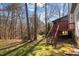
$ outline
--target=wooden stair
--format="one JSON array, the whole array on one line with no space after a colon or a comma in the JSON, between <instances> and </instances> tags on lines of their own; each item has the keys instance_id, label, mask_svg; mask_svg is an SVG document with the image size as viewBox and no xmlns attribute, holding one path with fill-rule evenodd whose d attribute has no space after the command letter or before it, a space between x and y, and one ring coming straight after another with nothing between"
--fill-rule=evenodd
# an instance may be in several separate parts
<instances>
[{"instance_id":1,"label":"wooden stair","mask_svg":"<svg viewBox=\"0 0 79 59\"><path fill-rule=\"evenodd\" d=\"M49 30L48 37L52 37L48 39L48 43L51 44L55 43L57 39L56 40L59 28L59 25L54 25L50 31Z\"/></svg>"}]
</instances>

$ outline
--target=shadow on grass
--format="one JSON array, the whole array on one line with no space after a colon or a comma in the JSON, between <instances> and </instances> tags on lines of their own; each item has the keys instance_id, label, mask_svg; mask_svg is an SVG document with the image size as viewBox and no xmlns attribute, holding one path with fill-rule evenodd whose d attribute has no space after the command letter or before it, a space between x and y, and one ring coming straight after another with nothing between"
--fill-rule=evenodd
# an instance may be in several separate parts
<instances>
[{"instance_id":1,"label":"shadow on grass","mask_svg":"<svg viewBox=\"0 0 79 59\"><path fill-rule=\"evenodd\" d=\"M65 54L65 56L79 56L79 54Z\"/></svg>"},{"instance_id":2,"label":"shadow on grass","mask_svg":"<svg viewBox=\"0 0 79 59\"><path fill-rule=\"evenodd\" d=\"M32 42L33 41L27 42L26 42L22 45L11 50L7 52L0 56L5 56L14 51L20 48L21 47L25 46L26 45L31 42Z\"/></svg>"},{"instance_id":3,"label":"shadow on grass","mask_svg":"<svg viewBox=\"0 0 79 59\"><path fill-rule=\"evenodd\" d=\"M23 54L20 55L22 56L28 56L26 55L30 52L32 52L32 50L44 39L42 39L39 41L33 46Z\"/></svg>"},{"instance_id":4,"label":"shadow on grass","mask_svg":"<svg viewBox=\"0 0 79 59\"><path fill-rule=\"evenodd\" d=\"M21 44L25 43L26 42L22 42L18 43L18 44L6 47L0 49L0 51L3 50L13 47L14 47ZM12 44L13 44L13 43L12 42Z\"/></svg>"}]
</instances>

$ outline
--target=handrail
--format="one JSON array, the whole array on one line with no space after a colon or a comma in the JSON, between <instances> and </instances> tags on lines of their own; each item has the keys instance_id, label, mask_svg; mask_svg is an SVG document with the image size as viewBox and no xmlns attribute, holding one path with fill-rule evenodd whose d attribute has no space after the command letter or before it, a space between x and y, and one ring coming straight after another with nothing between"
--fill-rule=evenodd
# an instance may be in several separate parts
<instances>
[{"instance_id":1,"label":"handrail","mask_svg":"<svg viewBox=\"0 0 79 59\"><path fill-rule=\"evenodd\" d=\"M48 37L52 29L53 26L54 28L54 26L53 24L49 31L47 35L47 37Z\"/></svg>"},{"instance_id":2,"label":"handrail","mask_svg":"<svg viewBox=\"0 0 79 59\"><path fill-rule=\"evenodd\" d=\"M56 38L59 28L59 26L58 24L56 31L54 38Z\"/></svg>"},{"instance_id":3,"label":"handrail","mask_svg":"<svg viewBox=\"0 0 79 59\"><path fill-rule=\"evenodd\" d=\"M59 25L58 24L55 35L54 37L56 37L57 34L59 29ZM52 29L53 26L54 28L54 25L53 25L48 33L47 37L49 35Z\"/></svg>"}]
</instances>

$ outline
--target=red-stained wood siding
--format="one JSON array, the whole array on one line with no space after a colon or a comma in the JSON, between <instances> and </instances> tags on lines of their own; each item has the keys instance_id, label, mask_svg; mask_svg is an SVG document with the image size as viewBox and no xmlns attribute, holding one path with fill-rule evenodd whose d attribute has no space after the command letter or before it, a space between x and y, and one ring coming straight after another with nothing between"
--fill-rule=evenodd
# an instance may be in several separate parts
<instances>
[{"instance_id":1,"label":"red-stained wood siding","mask_svg":"<svg viewBox=\"0 0 79 59\"><path fill-rule=\"evenodd\" d=\"M49 34L50 36L54 36L56 32L57 26L58 24L59 26L59 30L57 31L68 31L68 21L58 21L60 22L55 22Z\"/></svg>"},{"instance_id":2,"label":"red-stained wood siding","mask_svg":"<svg viewBox=\"0 0 79 59\"><path fill-rule=\"evenodd\" d=\"M60 21L53 25L59 25L59 31L68 31L68 21L66 20L64 21Z\"/></svg>"},{"instance_id":3,"label":"red-stained wood siding","mask_svg":"<svg viewBox=\"0 0 79 59\"><path fill-rule=\"evenodd\" d=\"M54 23L52 28L48 34L48 36L54 36L56 32L57 26L58 24L59 26L59 31L58 29L59 32L64 31L72 31L74 30L69 28L71 27L68 25L71 25L68 21L69 18L68 17L64 17L62 18L61 18L57 20L53 21L53 23ZM73 26L72 25L72 27L73 27Z\"/></svg>"}]
</instances>

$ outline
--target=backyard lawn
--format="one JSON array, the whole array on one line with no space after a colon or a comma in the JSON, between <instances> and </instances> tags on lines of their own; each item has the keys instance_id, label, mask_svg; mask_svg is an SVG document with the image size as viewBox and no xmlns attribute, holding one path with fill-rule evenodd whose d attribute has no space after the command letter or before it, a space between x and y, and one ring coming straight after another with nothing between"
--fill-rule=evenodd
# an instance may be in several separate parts
<instances>
[{"instance_id":1,"label":"backyard lawn","mask_svg":"<svg viewBox=\"0 0 79 59\"><path fill-rule=\"evenodd\" d=\"M57 44L57 48L54 47L54 45L50 45L45 43L46 38L45 39L43 35L38 35L38 39L36 41L33 41L33 42L25 42L24 43L20 41L16 41L16 42L14 41L13 42L10 42L8 43L6 40L4 44L2 43L3 41L0 41L0 55L3 55L4 56L4 55L7 55L7 56L57 56L57 55L60 56L60 55L73 54L75 53L75 49L74 46L68 43L60 43L60 44ZM14 45L13 43L15 43ZM3 45L1 46L1 44ZM6 42L7 42L7 43ZM6 44L5 44L6 43ZM3 46L4 45L4 46Z\"/></svg>"}]
</instances>

